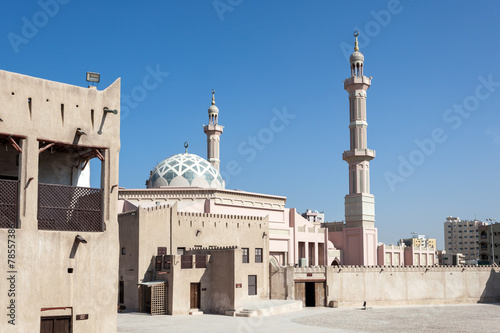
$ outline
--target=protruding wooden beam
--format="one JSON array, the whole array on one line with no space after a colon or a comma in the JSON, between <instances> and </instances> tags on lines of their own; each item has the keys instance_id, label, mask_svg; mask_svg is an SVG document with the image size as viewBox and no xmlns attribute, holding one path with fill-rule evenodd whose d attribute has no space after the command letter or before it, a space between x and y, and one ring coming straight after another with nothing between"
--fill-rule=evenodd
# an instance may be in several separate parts
<instances>
[{"instance_id":1,"label":"protruding wooden beam","mask_svg":"<svg viewBox=\"0 0 500 333\"><path fill-rule=\"evenodd\" d=\"M98 149L94 149L94 151L96 155L101 161L102 163L105 160L103 156L99 150Z\"/></svg>"},{"instance_id":2,"label":"protruding wooden beam","mask_svg":"<svg viewBox=\"0 0 500 333\"><path fill-rule=\"evenodd\" d=\"M14 149L20 153L22 152L22 150L15 141L12 137L13 136L9 136L8 139L13 147L14 147Z\"/></svg>"},{"instance_id":3,"label":"protruding wooden beam","mask_svg":"<svg viewBox=\"0 0 500 333\"><path fill-rule=\"evenodd\" d=\"M39 149L39 154L43 152L51 147L55 145L55 143L53 142L51 143L50 143L43 147Z\"/></svg>"}]
</instances>

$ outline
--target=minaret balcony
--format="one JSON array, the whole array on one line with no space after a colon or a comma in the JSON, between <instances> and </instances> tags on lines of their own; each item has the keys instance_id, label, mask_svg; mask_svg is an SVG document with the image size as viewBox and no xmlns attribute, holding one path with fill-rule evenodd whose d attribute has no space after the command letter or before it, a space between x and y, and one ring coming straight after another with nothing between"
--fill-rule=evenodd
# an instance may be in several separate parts
<instances>
[{"instance_id":1,"label":"minaret balcony","mask_svg":"<svg viewBox=\"0 0 500 333\"><path fill-rule=\"evenodd\" d=\"M211 132L218 132L222 133L223 131L224 126L219 125L209 124L204 126L204 132L206 133L210 131Z\"/></svg>"},{"instance_id":2,"label":"minaret balcony","mask_svg":"<svg viewBox=\"0 0 500 333\"><path fill-rule=\"evenodd\" d=\"M343 156L342 155L343 159L344 160L348 162L353 161L369 161L375 158L375 151L370 149L353 149L355 150L344 151Z\"/></svg>"},{"instance_id":3,"label":"minaret balcony","mask_svg":"<svg viewBox=\"0 0 500 333\"><path fill-rule=\"evenodd\" d=\"M344 88L345 90L348 86L355 85L363 85L367 86L366 90L371 84L371 79L370 77L362 76L353 76L348 78L344 81Z\"/></svg>"}]
</instances>

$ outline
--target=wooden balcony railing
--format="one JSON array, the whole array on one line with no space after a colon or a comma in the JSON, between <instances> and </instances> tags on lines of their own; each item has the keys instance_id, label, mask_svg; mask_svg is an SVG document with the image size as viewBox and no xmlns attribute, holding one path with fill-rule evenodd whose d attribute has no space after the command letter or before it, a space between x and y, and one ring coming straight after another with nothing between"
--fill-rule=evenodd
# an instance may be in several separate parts
<instances>
[{"instance_id":1,"label":"wooden balcony railing","mask_svg":"<svg viewBox=\"0 0 500 333\"><path fill-rule=\"evenodd\" d=\"M103 231L103 197L101 189L49 184L39 184L38 199L38 230L45 230L70 231L79 231L98 232Z\"/></svg>"},{"instance_id":2,"label":"wooden balcony railing","mask_svg":"<svg viewBox=\"0 0 500 333\"><path fill-rule=\"evenodd\" d=\"M11 180L0 180L0 228L13 228L17 227L18 223L18 208L19 198L18 193L19 185L19 181Z\"/></svg>"}]
</instances>

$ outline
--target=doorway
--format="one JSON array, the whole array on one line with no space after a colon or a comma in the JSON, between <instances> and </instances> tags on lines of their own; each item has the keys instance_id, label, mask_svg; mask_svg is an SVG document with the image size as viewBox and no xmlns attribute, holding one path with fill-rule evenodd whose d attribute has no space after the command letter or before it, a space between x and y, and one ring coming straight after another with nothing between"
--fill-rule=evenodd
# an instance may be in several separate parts
<instances>
[{"instance_id":1,"label":"doorway","mask_svg":"<svg viewBox=\"0 0 500 333\"><path fill-rule=\"evenodd\" d=\"M295 299L303 301L303 307L320 307L325 306L326 298L325 282L309 281L304 281L300 282L295 282Z\"/></svg>"},{"instance_id":2,"label":"doorway","mask_svg":"<svg viewBox=\"0 0 500 333\"><path fill-rule=\"evenodd\" d=\"M190 308L193 309L199 309L200 307L200 283L191 283L190 286Z\"/></svg>"},{"instance_id":3,"label":"doorway","mask_svg":"<svg viewBox=\"0 0 500 333\"><path fill-rule=\"evenodd\" d=\"M142 312L149 313L152 315L163 315L167 314L168 294L168 283L164 281L154 281L150 282L139 283L139 311Z\"/></svg>"},{"instance_id":4,"label":"doorway","mask_svg":"<svg viewBox=\"0 0 500 333\"><path fill-rule=\"evenodd\" d=\"M316 295L315 283L313 282L306 282L305 285L305 306L308 307L315 307L316 305L316 299L315 295Z\"/></svg>"},{"instance_id":5,"label":"doorway","mask_svg":"<svg viewBox=\"0 0 500 333\"><path fill-rule=\"evenodd\" d=\"M63 316L65 317L42 317L41 320L40 333L71 333L71 317Z\"/></svg>"}]
</instances>

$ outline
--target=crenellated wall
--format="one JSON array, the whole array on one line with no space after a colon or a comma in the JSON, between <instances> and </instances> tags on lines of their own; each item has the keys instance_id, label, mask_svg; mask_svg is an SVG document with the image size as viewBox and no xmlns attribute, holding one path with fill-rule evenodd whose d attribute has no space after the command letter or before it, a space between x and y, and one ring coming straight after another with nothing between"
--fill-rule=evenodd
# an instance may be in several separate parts
<instances>
[{"instance_id":1,"label":"crenellated wall","mask_svg":"<svg viewBox=\"0 0 500 333\"><path fill-rule=\"evenodd\" d=\"M137 290L137 283L158 280L168 280L169 314L187 314L190 309L190 283L201 283L201 310L212 313L220 313L237 308L242 300L267 299L269 290L268 268L269 258L267 254L269 250L269 226L268 217L248 216L193 212L179 212L177 202L171 206L161 205L136 209L119 215L120 231L120 247L125 248L120 261L120 278L124 283L124 304L128 310L139 311L139 300ZM181 269L177 263L181 260L179 254L198 254L200 253L211 254L206 268ZM173 257L171 271L158 271L154 266L154 258L157 254L159 247L166 247L166 255ZM257 275L257 295L248 295L248 275ZM243 248L246 252L247 262L243 262ZM257 249L260 253L260 263L257 259Z\"/></svg>"},{"instance_id":2,"label":"crenellated wall","mask_svg":"<svg viewBox=\"0 0 500 333\"><path fill-rule=\"evenodd\" d=\"M335 300L340 307L359 307L366 301L369 306L420 304L447 304L489 302L500 302L500 267L486 266L408 266L404 267L390 266L330 266L326 267L298 268L284 267L277 269L271 269L271 297L277 299L293 299L295 294L294 289L294 281L313 281L324 280L326 284L326 294L327 304Z\"/></svg>"}]
</instances>

